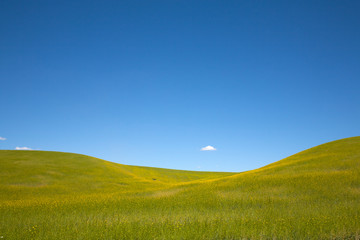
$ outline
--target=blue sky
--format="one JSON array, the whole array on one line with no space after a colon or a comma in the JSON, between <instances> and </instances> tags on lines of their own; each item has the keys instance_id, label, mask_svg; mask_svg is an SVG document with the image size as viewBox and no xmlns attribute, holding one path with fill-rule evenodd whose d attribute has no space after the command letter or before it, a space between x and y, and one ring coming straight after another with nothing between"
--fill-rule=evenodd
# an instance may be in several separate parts
<instances>
[{"instance_id":1,"label":"blue sky","mask_svg":"<svg viewBox=\"0 0 360 240\"><path fill-rule=\"evenodd\" d=\"M30 1L2 0L0 4L0 138L0 149L13 149L17 147L81 153L124 164L195 170L230 171L243 171L260 167L316 145L337 139L359 135L360 109L360 1L114 1ZM215 147L217 151L199 151L209 145Z\"/></svg>"}]
</instances>

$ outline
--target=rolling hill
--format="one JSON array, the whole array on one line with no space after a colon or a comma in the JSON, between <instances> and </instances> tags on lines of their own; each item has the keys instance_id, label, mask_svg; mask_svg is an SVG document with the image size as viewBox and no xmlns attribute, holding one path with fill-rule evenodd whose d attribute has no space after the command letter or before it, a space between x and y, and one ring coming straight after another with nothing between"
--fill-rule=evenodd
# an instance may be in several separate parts
<instances>
[{"instance_id":1,"label":"rolling hill","mask_svg":"<svg viewBox=\"0 0 360 240\"><path fill-rule=\"evenodd\" d=\"M198 172L146 167L131 166L114 163L83 155L70 153L39 151L26 151L4 150L0 152L0 169L2 169L0 176L1 183L0 187L2 194L0 199L6 200L31 199L34 195L51 196L64 195L64 196L75 193L80 194L108 193L119 192L124 193L145 192L152 190L160 189L175 185L192 181L204 180L233 175L235 173Z\"/></svg>"},{"instance_id":2,"label":"rolling hill","mask_svg":"<svg viewBox=\"0 0 360 240\"><path fill-rule=\"evenodd\" d=\"M360 137L353 137L320 145L258 169L241 173L205 172L186 171L122 165L79 154L39 151L22 151L0 150L0 235L5 239L194 239L360 239Z\"/></svg>"}]
</instances>

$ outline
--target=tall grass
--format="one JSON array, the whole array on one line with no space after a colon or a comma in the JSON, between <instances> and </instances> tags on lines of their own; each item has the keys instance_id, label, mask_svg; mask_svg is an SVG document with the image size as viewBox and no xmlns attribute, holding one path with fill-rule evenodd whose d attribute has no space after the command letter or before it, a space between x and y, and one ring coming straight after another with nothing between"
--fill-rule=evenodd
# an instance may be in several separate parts
<instances>
[{"instance_id":1,"label":"tall grass","mask_svg":"<svg viewBox=\"0 0 360 240\"><path fill-rule=\"evenodd\" d=\"M124 166L80 155L44 152L30 152L0 151L0 194L0 235L5 239L360 239L360 136L333 142L310 149L260 169L242 173L207 173ZM47 173L55 171L53 175ZM31 164L32 169L27 168Z\"/></svg>"}]
</instances>

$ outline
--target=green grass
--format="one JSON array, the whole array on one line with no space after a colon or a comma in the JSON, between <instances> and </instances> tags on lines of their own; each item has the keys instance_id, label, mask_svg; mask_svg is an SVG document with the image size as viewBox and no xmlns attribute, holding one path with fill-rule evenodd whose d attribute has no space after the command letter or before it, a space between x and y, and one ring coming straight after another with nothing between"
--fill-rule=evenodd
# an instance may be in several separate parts
<instances>
[{"instance_id":1,"label":"green grass","mask_svg":"<svg viewBox=\"0 0 360 240\"><path fill-rule=\"evenodd\" d=\"M309 149L259 169L241 173L199 172L121 165L82 155L67 153L36 151L0 151L0 235L5 239L360 239L360 137L353 137L332 142Z\"/></svg>"}]
</instances>

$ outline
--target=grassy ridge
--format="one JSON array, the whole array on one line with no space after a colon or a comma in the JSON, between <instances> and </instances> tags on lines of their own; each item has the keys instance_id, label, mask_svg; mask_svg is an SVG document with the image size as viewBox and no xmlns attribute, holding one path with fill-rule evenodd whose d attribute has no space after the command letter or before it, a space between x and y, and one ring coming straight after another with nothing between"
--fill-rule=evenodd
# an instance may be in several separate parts
<instances>
[{"instance_id":1,"label":"grassy ridge","mask_svg":"<svg viewBox=\"0 0 360 240\"><path fill-rule=\"evenodd\" d=\"M39 195L51 197L58 195L68 195L74 193L78 194L111 193L115 192L130 193L160 189L192 181L216 178L232 175L235 173L198 172L145 167L131 166L118 164L79 154L55 152L4 150L0 152L0 183L1 199L7 200L30 199Z\"/></svg>"},{"instance_id":2,"label":"grassy ridge","mask_svg":"<svg viewBox=\"0 0 360 240\"><path fill-rule=\"evenodd\" d=\"M299 153L259 169L242 173L219 173L182 171L121 165L81 155L65 153L26 151L0 151L0 235L7 239L199 239L360 239L360 137L353 137L324 144Z\"/></svg>"}]
</instances>

